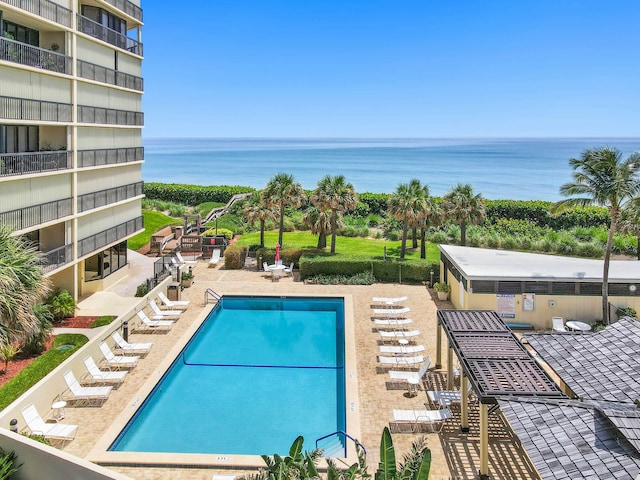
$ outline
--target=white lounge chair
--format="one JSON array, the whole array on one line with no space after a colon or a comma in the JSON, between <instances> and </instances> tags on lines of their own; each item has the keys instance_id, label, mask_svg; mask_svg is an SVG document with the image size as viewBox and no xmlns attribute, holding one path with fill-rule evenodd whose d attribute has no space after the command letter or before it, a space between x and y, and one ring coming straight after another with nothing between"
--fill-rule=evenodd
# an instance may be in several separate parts
<instances>
[{"instance_id":1,"label":"white lounge chair","mask_svg":"<svg viewBox=\"0 0 640 480\"><path fill-rule=\"evenodd\" d=\"M383 342L388 341L396 341L404 339L408 340L421 334L419 330L403 331L379 331L381 338Z\"/></svg>"},{"instance_id":2,"label":"white lounge chair","mask_svg":"<svg viewBox=\"0 0 640 480\"><path fill-rule=\"evenodd\" d=\"M283 272L288 274L293 277L294 262L292 262L290 266L291 267L285 267L283 270Z\"/></svg>"},{"instance_id":3,"label":"white lounge chair","mask_svg":"<svg viewBox=\"0 0 640 480\"><path fill-rule=\"evenodd\" d=\"M183 264L184 265L194 265L198 263L197 261L191 261L185 260L182 256L180 252L176 252L175 255L179 263Z\"/></svg>"},{"instance_id":4,"label":"white lounge chair","mask_svg":"<svg viewBox=\"0 0 640 480\"><path fill-rule=\"evenodd\" d=\"M412 434L421 431L422 426L427 426L433 433L439 433L442 429L446 420L452 417L452 412L448 409L429 410L422 408L418 408L413 410L393 410L394 419L390 426L390 430L395 433L401 432L404 425L409 427Z\"/></svg>"},{"instance_id":5,"label":"white lounge chair","mask_svg":"<svg viewBox=\"0 0 640 480\"><path fill-rule=\"evenodd\" d=\"M190 301L182 300L169 300L167 296L163 292L158 292L158 297L166 308L171 309L179 309L186 310L190 303Z\"/></svg>"},{"instance_id":6,"label":"white lounge chair","mask_svg":"<svg viewBox=\"0 0 640 480\"><path fill-rule=\"evenodd\" d=\"M419 364L423 363L425 359L422 355L419 355L411 357L403 356L394 357L382 356L378 356L378 360L380 364L386 364L399 367L414 367Z\"/></svg>"},{"instance_id":7,"label":"white lounge chair","mask_svg":"<svg viewBox=\"0 0 640 480\"><path fill-rule=\"evenodd\" d=\"M221 256L221 249L217 248L212 250L212 255L209 261L209 267L213 267L219 263Z\"/></svg>"},{"instance_id":8,"label":"white lounge chair","mask_svg":"<svg viewBox=\"0 0 640 480\"><path fill-rule=\"evenodd\" d=\"M563 317L552 317L552 327L553 331L560 332L567 332L565 326Z\"/></svg>"},{"instance_id":9,"label":"white lounge chair","mask_svg":"<svg viewBox=\"0 0 640 480\"><path fill-rule=\"evenodd\" d=\"M413 323L413 319L374 319L374 324L378 327L396 329L396 330L405 326Z\"/></svg>"},{"instance_id":10,"label":"white lounge chair","mask_svg":"<svg viewBox=\"0 0 640 480\"><path fill-rule=\"evenodd\" d=\"M393 383L401 382L403 383L411 381L421 383L419 382L427 381L432 382L433 378L431 372L428 371L431 361L431 357L426 357L425 361L418 371L419 372L407 371L397 371L391 370L388 372L390 379Z\"/></svg>"},{"instance_id":11,"label":"white lounge chair","mask_svg":"<svg viewBox=\"0 0 640 480\"><path fill-rule=\"evenodd\" d=\"M68 391L64 392L61 399L68 401L73 401L75 404L82 405L90 404L94 402L102 403L105 402L114 386L96 386L84 387L80 385L72 371L68 370L63 376L68 388Z\"/></svg>"},{"instance_id":12,"label":"white lounge chair","mask_svg":"<svg viewBox=\"0 0 640 480\"><path fill-rule=\"evenodd\" d=\"M166 320L158 319L158 317L163 318L160 316L155 316L151 320L142 310L137 312L138 316L146 330L154 331L158 331L167 330L171 329L174 323L174 320Z\"/></svg>"},{"instance_id":13,"label":"white lounge chair","mask_svg":"<svg viewBox=\"0 0 640 480\"><path fill-rule=\"evenodd\" d=\"M123 368L132 368L136 366L139 359L139 356L116 356L105 342L101 342L99 347L104 357L106 364L110 367L118 369Z\"/></svg>"},{"instance_id":14,"label":"white lounge chair","mask_svg":"<svg viewBox=\"0 0 640 480\"><path fill-rule=\"evenodd\" d=\"M267 262L263 262L263 270L266 272L270 271L270 270L269 266Z\"/></svg>"},{"instance_id":15,"label":"white lounge chair","mask_svg":"<svg viewBox=\"0 0 640 480\"><path fill-rule=\"evenodd\" d=\"M128 372L126 371L106 371L100 370L91 356L89 356L84 359L84 363L88 371L88 375L82 379L93 383L104 384L111 384L115 386L120 385L124 380Z\"/></svg>"},{"instance_id":16,"label":"white lounge chair","mask_svg":"<svg viewBox=\"0 0 640 480\"><path fill-rule=\"evenodd\" d=\"M21 410L21 414L31 434L36 435L41 435L49 440L66 442L74 439L77 432L78 426L69 424L57 423L46 423L42 418L33 404L31 404Z\"/></svg>"},{"instance_id":17,"label":"white lounge chair","mask_svg":"<svg viewBox=\"0 0 640 480\"><path fill-rule=\"evenodd\" d=\"M114 341L117 348L118 349L125 354L138 354L143 355L148 353L152 347L152 343L148 342L130 343L124 340L118 331L114 331L111 336Z\"/></svg>"},{"instance_id":18,"label":"white lounge chair","mask_svg":"<svg viewBox=\"0 0 640 480\"><path fill-rule=\"evenodd\" d=\"M421 352L425 350L425 345L400 346L393 346L383 345L379 347L381 354L391 354L406 355L410 355Z\"/></svg>"},{"instance_id":19,"label":"white lounge chair","mask_svg":"<svg viewBox=\"0 0 640 480\"><path fill-rule=\"evenodd\" d=\"M148 299L148 304L154 314L154 318L161 317L160 319L176 319L184 312L181 310L161 310L159 306L154 302L156 301L152 299Z\"/></svg>"},{"instance_id":20,"label":"white lounge chair","mask_svg":"<svg viewBox=\"0 0 640 480\"><path fill-rule=\"evenodd\" d=\"M402 302L408 300L408 296L402 296L400 297L374 297L373 296L372 301L376 303L381 303L389 305L391 305Z\"/></svg>"},{"instance_id":21,"label":"white lounge chair","mask_svg":"<svg viewBox=\"0 0 640 480\"><path fill-rule=\"evenodd\" d=\"M395 317L406 314L412 310L408 306L403 308L388 308L380 309L374 308L372 310L375 315L381 315L391 317L391 316Z\"/></svg>"}]
</instances>

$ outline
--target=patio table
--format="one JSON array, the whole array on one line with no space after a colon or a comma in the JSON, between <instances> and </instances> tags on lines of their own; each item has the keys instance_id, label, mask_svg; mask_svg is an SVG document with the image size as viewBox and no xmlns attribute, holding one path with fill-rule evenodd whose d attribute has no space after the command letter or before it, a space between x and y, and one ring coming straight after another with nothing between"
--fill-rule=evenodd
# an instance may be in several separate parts
<instances>
[{"instance_id":1,"label":"patio table","mask_svg":"<svg viewBox=\"0 0 640 480\"><path fill-rule=\"evenodd\" d=\"M583 322L575 321L567 321L565 325L570 329L573 331L577 331L582 332L591 331L592 327L589 325Z\"/></svg>"}]
</instances>

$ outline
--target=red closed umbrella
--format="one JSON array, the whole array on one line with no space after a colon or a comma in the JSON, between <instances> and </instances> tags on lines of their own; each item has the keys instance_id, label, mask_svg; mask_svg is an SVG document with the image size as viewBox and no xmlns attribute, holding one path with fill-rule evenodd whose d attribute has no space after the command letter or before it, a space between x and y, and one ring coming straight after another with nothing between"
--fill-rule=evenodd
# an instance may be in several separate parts
<instances>
[{"instance_id":1,"label":"red closed umbrella","mask_svg":"<svg viewBox=\"0 0 640 480\"><path fill-rule=\"evenodd\" d=\"M277 243L275 247L276 250L275 259L276 262L280 261L280 249L281 247L279 243Z\"/></svg>"}]
</instances>

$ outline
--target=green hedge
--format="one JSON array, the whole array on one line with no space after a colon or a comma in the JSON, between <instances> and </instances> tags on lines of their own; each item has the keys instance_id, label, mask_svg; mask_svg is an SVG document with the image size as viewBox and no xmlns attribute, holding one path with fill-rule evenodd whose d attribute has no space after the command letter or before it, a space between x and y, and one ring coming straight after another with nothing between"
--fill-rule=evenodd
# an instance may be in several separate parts
<instances>
[{"instance_id":1,"label":"green hedge","mask_svg":"<svg viewBox=\"0 0 640 480\"><path fill-rule=\"evenodd\" d=\"M342 275L353 276L365 272L372 272L377 281L392 283L398 282L409 283L417 283L430 280L430 272L434 271L434 282L439 280L439 264L435 262L427 262L423 260L405 260L389 259L385 260L381 257L355 256L305 254L300 260L300 277L303 279L317 275Z\"/></svg>"},{"instance_id":2,"label":"green hedge","mask_svg":"<svg viewBox=\"0 0 640 480\"><path fill-rule=\"evenodd\" d=\"M381 193L372 193L366 192L359 195L359 202L368 205L368 213L379 215L385 215L387 211L388 202L389 194Z\"/></svg>"},{"instance_id":3,"label":"green hedge","mask_svg":"<svg viewBox=\"0 0 640 480\"><path fill-rule=\"evenodd\" d=\"M244 266L248 251L248 247L244 246L239 246L235 245L225 249L224 253L225 269L242 269Z\"/></svg>"},{"instance_id":4,"label":"green hedge","mask_svg":"<svg viewBox=\"0 0 640 480\"><path fill-rule=\"evenodd\" d=\"M490 200L486 200L486 213L487 223L493 223L500 219L513 219L529 221L539 226L551 228L555 230L568 229L576 227L609 226L610 218L606 208L598 207L578 207L557 215L552 215L549 210L554 203L543 201Z\"/></svg>"},{"instance_id":5,"label":"green hedge","mask_svg":"<svg viewBox=\"0 0 640 480\"><path fill-rule=\"evenodd\" d=\"M226 204L234 194L246 193L255 191L253 187L237 186L204 186L184 184L170 184L150 182L144 184L143 192L148 199L152 199L183 204L191 206L196 206L206 202L218 202Z\"/></svg>"}]
</instances>

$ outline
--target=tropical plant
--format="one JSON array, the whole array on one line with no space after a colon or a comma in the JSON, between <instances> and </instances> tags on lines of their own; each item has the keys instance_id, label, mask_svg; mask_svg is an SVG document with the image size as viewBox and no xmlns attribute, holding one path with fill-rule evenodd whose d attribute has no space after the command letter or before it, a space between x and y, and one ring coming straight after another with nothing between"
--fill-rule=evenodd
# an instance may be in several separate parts
<instances>
[{"instance_id":1,"label":"tropical plant","mask_svg":"<svg viewBox=\"0 0 640 480\"><path fill-rule=\"evenodd\" d=\"M447 217L458 223L460 227L460 245L466 246L466 225L478 223L484 220L486 211L484 201L484 199L481 194L474 194L473 187L469 184L459 184L446 194L443 198L444 203L443 207Z\"/></svg>"},{"instance_id":2,"label":"tropical plant","mask_svg":"<svg viewBox=\"0 0 640 480\"><path fill-rule=\"evenodd\" d=\"M420 184L419 180L413 179L410 183L406 184L405 183L399 184L394 193L389 197L388 204L388 212L396 219L402 223L402 231L400 259L405 259L406 249L407 234L409 226L417 223L420 217L426 209L426 199L425 192Z\"/></svg>"},{"instance_id":3,"label":"tropical plant","mask_svg":"<svg viewBox=\"0 0 640 480\"><path fill-rule=\"evenodd\" d=\"M0 480L7 480L11 478L18 470L22 465L22 464L16 466L17 454L13 451L6 453L4 450L0 449Z\"/></svg>"},{"instance_id":4,"label":"tropical plant","mask_svg":"<svg viewBox=\"0 0 640 480\"><path fill-rule=\"evenodd\" d=\"M632 200L622 212L620 218L620 230L625 233L631 234L636 236L637 245L636 246L636 255L638 260L640 260L640 197L637 197Z\"/></svg>"},{"instance_id":5,"label":"tropical plant","mask_svg":"<svg viewBox=\"0 0 640 480\"><path fill-rule=\"evenodd\" d=\"M51 311L54 316L54 321L60 321L64 318L72 315L75 313L76 303L72 296L68 290L59 290L54 294L49 303L51 307Z\"/></svg>"},{"instance_id":6,"label":"tropical plant","mask_svg":"<svg viewBox=\"0 0 640 480\"><path fill-rule=\"evenodd\" d=\"M5 366L4 370L5 374L8 370L8 364L16 355L22 351L22 350L18 342L0 342L0 358L5 362Z\"/></svg>"},{"instance_id":7,"label":"tropical plant","mask_svg":"<svg viewBox=\"0 0 640 480\"><path fill-rule=\"evenodd\" d=\"M43 300L49 291L49 282L44 277L41 265L42 259L35 246L22 238L17 236L12 236L10 228L5 225L0 225L0 339L6 342L22 341L39 331L39 320L33 310L33 306Z\"/></svg>"},{"instance_id":8,"label":"tropical plant","mask_svg":"<svg viewBox=\"0 0 640 480\"><path fill-rule=\"evenodd\" d=\"M329 210L331 213L330 219L331 235L331 254L335 254L338 223L338 217L348 211L355 209L358 204L358 197L352 184L346 181L345 177L342 175L331 176L326 174L318 183L316 188L311 195L311 203L317 207L319 211L325 211Z\"/></svg>"},{"instance_id":9,"label":"tropical plant","mask_svg":"<svg viewBox=\"0 0 640 480\"><path fill-rule=\"evenodd\" d=\"M45 350L46 344L52 334L53 328L53 324L52 324L54 317L48 305L40 303L33 307L33 311L39 322L39 329L31 335L27 337L23 345L22 350L25 354L33 355L42 353Z\"/></svg>"},{"instance_id":10,"label":"tropical plant","mask_svg":"<svg viewBox=\"0 0 640 480\"><path fill-rule=\"evenodd\" d=\"M274 174L262 192L262 198L266 205L278 208L279 222L279 230L278 243L283 246L284 216L285 206L291 206L297 208L301 206L306 200L306 195L301 185L294 181L294 176L284 173Z\"/></svg>"},{"instance_id":11,"label":"tropical plant","mask_svg":"<svg viewBox=\"0 0 640 480\"><path fill-rule=\"evenodd\" d=\"M252 226L258 221L260 225L260 246L264 247L264 240L265 222L268 220L276 220L277 212L273 207L264 202L260 195L254 192L244 204L243 209L243 214Z\"/></svg>"},{"instance_id":12,"label":"tropical plant","mask_svg":"<svg viewBox=\"0 0 640 480\"><path fill-rule=\"evenodd\" d=\"M427 185L422 186L424 198L424 209L419 214L417 220L420 230L420 259L426 259L426 243L427 229L431 226L436 226L440 224L443 217L443 213L441 203L429 196L429 190Z\"/></svg>"},{"instance_id":13,"label":"tropical plant","mask_svg":"<svg viewBox=\"0 0 640 480\"><path fill-rule=\"evenodd\" d=\"M425 438L420 438L412 444L411 451L403 457L403 461L396 466L396 457L391 435L387 426L383 431L380 446L380 461L378 469L375 475L375 480L428 480L431 463L431 453L430 449L426 447Z\"/></svg>"},{"instance_id":14,"label":"tropical plant","mask_svg":"<svg viewBox=\"0 0 640 480\"><path fill-rule=\"evenodd\" d=\"M327 245L326 237L327 239L327 233L330 232L331 226L330 220L331 214L329 211L321 211L315 206L311 205L304 211L303 221L304 225L311 229L312 234L318 235L317 249L325 249Z\"/></svg>"},{"instance_id":15,"label":"tropical plant","mask_svg":"<svg viewBox=\"0 0 640 480\"><path fill-rule=\"evenodd\" d=\"M608 303L608 284L610 261L614 234L618 226L618 221L623 210L629 206L640 192L640 181L638 177L638 170L640 166L640 153L635 153L623 161L621 151L614 148L604 147L597 149L584 151L579 159L570 158L569 162L573 170L572 176L574 181L560 186L560 194L568 198L555 203L552 207L552 212L557 213L576 206L582 206L595 205L607 208L610 218L610 224L605 251L602 284L602 297L603 319L606 324L610 323Z\"/></svg>"},{"instance_id":16,"label":"tropical plant","mask_svg":"<svg viewBox=\"0 0 640 480\"><path fill-rule=\"evenodd\" d=\"M451 288L449 284L440 282L436 282L433 287L435 292L450 292Z\"/></svg>"}]
</instances>

